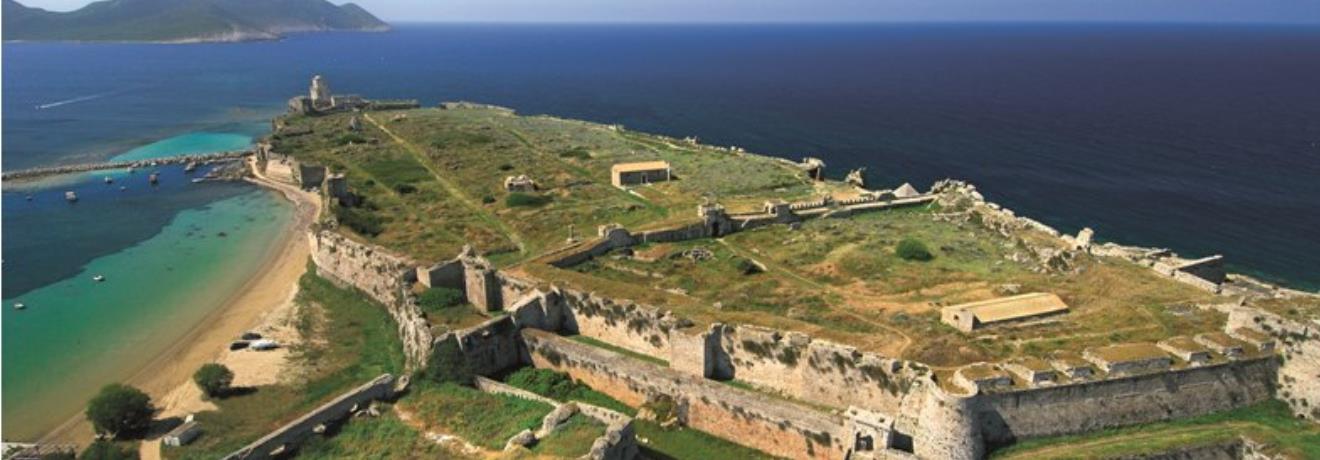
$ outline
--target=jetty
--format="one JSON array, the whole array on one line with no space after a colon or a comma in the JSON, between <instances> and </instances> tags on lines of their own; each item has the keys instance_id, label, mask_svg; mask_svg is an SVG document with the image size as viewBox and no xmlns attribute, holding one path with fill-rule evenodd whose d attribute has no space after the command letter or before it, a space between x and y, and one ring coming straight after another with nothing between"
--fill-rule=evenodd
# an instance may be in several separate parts
<instances>
[{"instance_id":1,"label":"jetty","mask_svg":"<svg viewBox=\"0 0 1320 460\"><path fill-rule=\"evenodd\" d=\"M78 164L42 167L5 172L0 175L2 180L28 179L52 175L114 169L134 169L152 167L171 164L204 164L236 160L252 154L251 150L242 150L196 155L184 155L140 160Z\"/></svg>"}]
</instances>

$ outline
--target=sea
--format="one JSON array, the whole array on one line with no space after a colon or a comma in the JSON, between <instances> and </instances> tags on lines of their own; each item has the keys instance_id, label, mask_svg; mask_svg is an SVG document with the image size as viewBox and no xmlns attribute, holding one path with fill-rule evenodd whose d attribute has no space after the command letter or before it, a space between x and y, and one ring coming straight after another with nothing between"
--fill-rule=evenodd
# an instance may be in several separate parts
<instances>
[{"instance_id":1,"label":"sea","mask_svg":"<svg viewBox=\"0 0 1320 460\"><path fill-rule=\"evenodd\" d=\"M338 92L377 98L417 98L426 106L457 99L503 105L525 113L585 119L793 159L819 156L836 179L862 166L874 188L910 182L921 189L944 177L972 181L992 200L1070 233L1091 226L1102 240L1172 249L1186 256L1225 254L1230 269L1305 290L1320 287L1320 26L1279 25L1107 24L848 24L796 25L402 24L388 33L318 33L265 42L179 45L50 43L3 43L3 147L0 163L5 169L244 148L268 131L269 120L318 73ZM154 188L138 173L78 174L27 186L3 186L3 270L3 438L29 440L76 413L98 386L129 376L204 317L252 275L272 249L270 237L290 224L291 207L269 192L245 184L192 184L178 167L166 167ZM80 195L73 205L62 199L67 189Z\"/></svg>"}]
</instances>

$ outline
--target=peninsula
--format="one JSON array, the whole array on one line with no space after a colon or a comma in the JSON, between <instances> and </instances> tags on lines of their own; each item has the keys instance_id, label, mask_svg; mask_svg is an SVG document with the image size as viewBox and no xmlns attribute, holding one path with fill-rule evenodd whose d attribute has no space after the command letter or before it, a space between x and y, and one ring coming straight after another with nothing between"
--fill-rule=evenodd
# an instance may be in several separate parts
<instances>
[{"instance_id":1,"label":"peninsula","mask_svg":"<svg viewBox=\"0 0 1320 460\"><path fill-rule=\"evenodd\" d=\"M506 108L461 101L424 109L414 101L382 101L331 93L328 81L316 77L307 95L295 97L248 162L255 180L320 203L306 235L311 260L289 319L291 348L276 379L239 370L235 381L261 382L236 395L185 406L206 408L164 438L164 458L266 458L294 453L317 459L363 453L384 458L426 457L631 459L636 458L948 459L1013 458L1315 458L1320 441L1320 296L1225 272L1222 256L1183 257L1167 250L1100 242L1089 228L1069 235L996 204L966 181L876 186L859 170L835 181L820 158L793 161L583 121L518 114ZM257 351L228 351L220 362Z\"/></svg>"},{"instance_id":2,"label":"peninsula","mask_svg":"<svg viewBox=\"0 0 1320 460\"><path fill-rule=\"evenodd\" d=\"M234 0L109 0L95 2L75 11L55 12L25 6L14 0L3 0L3 40L8 41L90 41L179 43L202 42L219 42L278 39L289 33L324 31L386 31L390 26L359 6L351 3L336 6L325 0L276 0L256 1Z\"/></svg>"}]
</instances>

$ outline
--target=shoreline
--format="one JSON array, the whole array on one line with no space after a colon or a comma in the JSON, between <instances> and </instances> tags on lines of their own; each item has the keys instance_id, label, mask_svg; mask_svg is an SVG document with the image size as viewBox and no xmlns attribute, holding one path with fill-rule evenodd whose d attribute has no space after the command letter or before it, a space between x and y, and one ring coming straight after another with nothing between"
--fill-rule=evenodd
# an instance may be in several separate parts
<instances>
[{"instance_id":1,"label":"shoreline","mask_svg":"<svg viewBox=\"0 0 1320 460\"><path fill-rule=\"evenodd\" d=\"M247 181L282 196L293 205L294 219L281 234L271 253L244 283L201 321L191 326L186 334L132 374L124 383L137 387L151 396L153 402L163 414L172 408L162 404L170 394L181 386L191 385L191 374L203 364L216 361L227 349L227 344L245 331L259 324L268 313L288 303L297 288L297 281L305 271L310 251L304 237L310 225L319 217L320 207L318 196L290 186L274 183L259 177ZM69 443L84 447L94 439L92 427L79 412L39 438L40 443Z\"/></svg>"}]
</instances>

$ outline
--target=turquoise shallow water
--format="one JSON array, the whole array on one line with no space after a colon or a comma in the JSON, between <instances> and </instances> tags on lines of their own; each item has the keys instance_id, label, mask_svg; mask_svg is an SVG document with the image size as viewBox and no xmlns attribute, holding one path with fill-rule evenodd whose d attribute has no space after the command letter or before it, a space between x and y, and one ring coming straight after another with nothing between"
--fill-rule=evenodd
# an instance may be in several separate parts
<instances>
[{"instance_id":1,"label":"turquoise shallow water","mask_svg":"<svg viewBox=\"0 0 1320 460\"><path fill-rule=\"evenodd\" d=\"M110 161L124 161L139 160L172 156L239 150L247 148L252 142L252 137L246 134L205 132L198 132L179 135L139 147L113 157Z\"/></svg>"},{"instance_id":2,"label":"turquoise shallow water","mask_svg":"<svg viewBox=\"0 0 1320 460\"><path fill-rule=\"evenodd\" d=\"M131 247L90 261L79 275L24 293L19 299L5 298L3 313L3 422L5 439L26 439L39 434L77 413L86 399L102 384L126 378L163 351L237 290L270 254L273 237L290 225L291 207L274 193L248 187L246 192L198 208L179 212L156 236ZM11 308L16 301L25 302L27 309L20 311ZM107 280L97 283L91 277L101 273Z\"/></svg>"}]
</instances>

